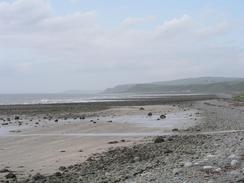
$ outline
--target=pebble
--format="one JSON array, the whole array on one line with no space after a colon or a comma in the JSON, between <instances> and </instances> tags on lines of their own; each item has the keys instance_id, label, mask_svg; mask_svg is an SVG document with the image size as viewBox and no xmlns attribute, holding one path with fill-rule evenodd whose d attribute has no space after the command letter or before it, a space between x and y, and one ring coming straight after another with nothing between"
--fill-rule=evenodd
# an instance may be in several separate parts
<instances>
[{"instance_id":1,"label":"pebble","mask_svg":"<svg viewBox=\"0 0 244 183\"><path fill-rule=\"evenodd\" d=\"M133 159L135 162L140 160L140 158L138 157L134 157L134 159Z\"/></svg>"},{"instance_id":2,"label":"pebble","mask_svg":"<svg viewBox=\"0 0 244 183\"><path fill-rule=\"evenodd\" d=\"M230 164L232 165L230 166L234 168L237 167L241 164L240 163L238 160L232 160Z\"/></svg>"},{"instance_id":3,"label":"pebble","mask_svg":"<svg viewBox=\"0 0 244 183\"><path fill-rule=\"evenodd\" d=\"M175 168L174 170L173 168L173 174L176 175L177 175L183 170L179 168Z\"/></svg>"},{"instance_id":4,"label":"pebble","mask_svg":"<svg viewBox=\"0 0 244 183\"><path fill-rule=\"evenodd\" d=\"M194 164L191 162L185 162L184 165L184 167L190 167Z\"/></svg>"},{"instance_id":5,"label":"pebble","mask_svg":"<svg viewBox=\"0 0 244 183\"><path fill-rule=\"evenodd\" d=\"M236 159L238 157L234 154L232 154L227 158L232 159Z\"/></svg>"},{"instance_id":6,"label":"pebble","mask_svg":"<svg viewBox=\"0 0 244 183\"><path fill-rule=\"evenodd\" d=\"M213 158L217 156L215 155L210 154L206 156L208 157L206 158Z\"/></svg>"},{"instance_id":7,"label":"pebble","mask_svg":"<svg viewBox=\"0 0 244 183\"><path fill-rule=\"evenodd\" d=\"M213 171L217 172L221 172L222 169L221 168L217 168Z\"/></svg>"},{"instance_id":8,"label":"pebble","mask_svg":"<svg viewBox=\"0 0 244 183\"><path fill-rule=\"evenodd\" d=\"M204 171L205 170L208 170L213 169L213 166L203 166Z\"/></svg>"}]
</instances>

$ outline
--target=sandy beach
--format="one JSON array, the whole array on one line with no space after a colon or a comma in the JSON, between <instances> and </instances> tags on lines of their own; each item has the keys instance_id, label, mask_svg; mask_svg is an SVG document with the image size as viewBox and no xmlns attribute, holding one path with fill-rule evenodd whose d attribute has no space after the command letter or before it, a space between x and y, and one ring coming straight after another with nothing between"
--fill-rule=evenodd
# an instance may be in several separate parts
<instances>
[{"instance_id":1,"label":"sandy beach","mask_svg":"<svg viewBox=\"0 0 244 183\"><path fill-rule=\"evenodd\" d=\"M243 175L242 151L243 143L243 111L242 107L233 105L230 101L214 100L212 96L191 96L178 98L155 100L145 100L86 104L31 105L27 106L20 105L10 106L1 106L0 151L0 182L123 182L204 182L208 181L200 177L205 176L201 168L207 166L222 169L213 175L218 183L218 176L227 171L222 168L228 164L220 166L203 164L207 157L218 158L234 155L239 158L238 163L242 162L238 168L239 175L235 167L236 176L228 175L226 179L220 178L221 181L226 182L233 180L238 181ZM159 138L164 143L155 143L155 138ZM232 147L232 151L226 147L223 152L224 145ZM15 176L11 178L5 177L11 173ZM165 166L163 173L158 167ZM198 163L197 168L193 168L193 163ZM212 170L205 171L210 176ZM126 172L129 166L132 172ZM226 136L231 143L226 143ZM198 171L202 172L196 178ZM163 114L167 118L161 118ZM123 157L127 159L125 164ZM97 175L90 174L92 171ZM185 170L189 173L184 174ZM211 132L220 132L215 134Z\"/></svg>"}]
</instances>

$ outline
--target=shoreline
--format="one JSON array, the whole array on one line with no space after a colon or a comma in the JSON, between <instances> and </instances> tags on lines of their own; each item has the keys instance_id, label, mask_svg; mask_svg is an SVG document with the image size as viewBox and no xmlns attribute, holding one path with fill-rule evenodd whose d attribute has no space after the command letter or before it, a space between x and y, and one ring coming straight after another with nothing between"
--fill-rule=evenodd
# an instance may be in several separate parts
<instances>
[{"instance_id":1,"label":"shoreline","mask_svg":"<svg viewBox=\"0 0 244 183\"><path fill-rule=\"evenodd\" d=\"M161 105L168 104L177 105L180 103L202 100L206 100L220 98L215 95L196 95L190 96L171 96L160 98L153 98L133 100L120 101L106 102L101 102L81 103L47 104L37 104L15 105L0 105L0 116L5 116L3 117L9 118L9 117L13 119L15 115L24 115L22 116L29 115L27 116L44 115L53 117L60 116L66 118L75 118L79 117L85 113L90 113L108 109L112 107L134 106L155 105ZM1 122L1 117L0 120Z\"/></svg>"},{"instance_id":2,"label":"shoreline","mask_svg":"<svg viewBox=\"0 0 244 183\"><path fill-rule=\"evenodd\" d=\"M178 102L172 101L167 104L155 105L154 101L149 105L143 105L144 110L139 110L142 105L132 105L126 106L125 103L115 106L89 112L80 111L78 114L87 114L86 118L89 120L85 122L86 125L80 126L80 122L71 121L70 124L65 124L58 116L64 112L62 110L51 114L56 117L51 119L51 123L47 122L47 126L32 128L32 130L19 132L27 135L31 131L36 133L41 130L47 134L47 137L41 137L44 141L37 140L40 145L48 140L51 144L47 144L46 149L52 144L52 149L56 149L55 156L62 157L69 162L61 161L53 167L51 172L45 165L43 168L49 170L37 178L35 174L43 171L32 171L32 175L29 179L25 179L26 173L20 176L18 172L24 170L12 169L17 172L18 182L59 182L76 183L78 177L83 178L78 182L102 182L106 180L108 182L122 182L140 180L143 182L160 182L160 177L164 176L166 182L182 182L187 181L199 183L206 179L199 178L216 168L222 169L214 175L211 179L221 182L227 182L230 180L241 180L241 168L244 164L232 169L237 175L233 176L229 173L225 176L222 175L228 171L223 167L228 166L231 160L227 162L226 154L230 155L234 154L239 163L241 163L242 151L240 148L243 143L243 131L242 112L237 110L227 102L229 106L222 100L210 100L206 101L194 100ZM190 109L196 109L195 114L201 118L194 126L172 132L168 134L160 133L155 136L160 135L161 143L154 143L155 137L151 137L147 135L142 137L117 136L104 137L79 137L75 136L65 137L59 136L57 137L49 136L48 133L57 131L60 136L65 131L75 132L73 135L80 133L84 130L86 134L95 132L96 134L113 131L117 133L122 132L135 131L138 133L151 131L156 132L158 128L153 129L143 128L126 123L120 124L115 122L109 123L106 121L102 122L102 116L114 116L125 115L142 114L146 115L149 111L153 111L153 114L158 115L164 112L166 113L182 111L187 111ZM200 163L206 156L210 156L219 160L220 158L224 165L215 162L214 166L208 161ZM16 139L21 139L25 141L29 138L38 139L39 137L18 137L18 132L9 143L14 145ZM87 149L76 144L82 144L80 140L83 139L83 144L97 145L98 138L100 139L99 146L95 149L91 146ZM31 116L38 115L43 122L43 117L47 113L30 113ZM189 113L187 119L195 119L194 115ZM89 121L91 116L97 122L94 124ZM210 170L204 170L203 166L212 166ZM83 157L79 157L81 152L78 153L79 149L83 150ZM97 172L95 177L87 172ZM59 123L55 124L52 120L59 119ZM194 181L190 181L186 176L191 176ZM159 167L168 171L159 171ZM127 172L128 167L131 167L131 172ZM36 152L42 149L40 149L31 152L39 154ZM35 147L31 141L29 141L31 146ZM57 169L57 165L60 165L60 170ZM122 167L116 167L119 163ZM226 108L220 107L225 104ZM66 150L62 153L57 151ZM91 155L95 152L100 154ZM184 163L190 165L185 167ZM219 143L219 146L212 146ZM230 154L229 149L233 149ZM64 131L61 131L63 125ZM197 174L198 178L193 175ZM132 100L130 104L134 104ZM23 162L27 161L23 158ZM220 173L222 177L218 176Z\"/></svg>"}]
</instances>

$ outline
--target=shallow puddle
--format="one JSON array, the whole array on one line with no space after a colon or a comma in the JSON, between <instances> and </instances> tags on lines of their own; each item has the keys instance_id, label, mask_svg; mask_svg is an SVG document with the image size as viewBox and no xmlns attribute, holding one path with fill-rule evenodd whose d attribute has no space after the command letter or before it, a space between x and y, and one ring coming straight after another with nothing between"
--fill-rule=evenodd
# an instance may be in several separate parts
<instances>
[{"instance_id":1,"label":"shallow puddle","mask_svg":"<svg viewBox=\"0 0 244 183\"><path fill-rule=\"evenodd\" d=\"M154 114L151 116L147 116L147 114L143 115L129 115L101 117L97 121L97 118L87 118L84 122L90 122L90 120L107 123L112 121L113 124L119 123L122 124L134 125L138 127L148 128L146 132L138 131L137 133L136 131L132 133L128 132L117 132L113 133L109 132L97 132L99 133L92 132L74 133L70 132L62 133L64 132L56 133L26 133L24 134L19 132L24 129L29 127L25 126L8 126L0 128L0 136L69 136L86 137L109 136L153 136L158 135L164 133L172 133L172 129L177 128L181 129L185 129L189 127L194 125L196 121L195 110L190 110L188 111L184 111L172 113L167 114L165 119L160 119L160 114Z\"/></svg>"},{"instance_id":2,"label":"shallow puddle","mask_svg":"<svg viewBox=\"0 0 244 183\"><path fill-rule=\"evenodd\" d=\"M143 115L126 115L110 117L105 117L99 118L99 121L111 121L114 123L132 124L143 127L154 128L166 129L179 128L183 128L188 127L193 125L196 117L195 116L195 111L191 110L193 111L185 111L167 114L165 119L160 119L160 115L156 114L151 116ZM97 120L92 118L90 118L95 121Z\"/></svg>"},{"instance_id":3,"label":"shallow puddle","mask_svg":"<svg viewBox=\"0 0 244 183\"><path fill-rule=\"evenodd\" d=\"M15 134L20 132L22 132L20 131L24 129L28 127L24 126L20 126L22 127L18 126L5 126L7 127L2 126L1 128L0 126L0 137L2 135L6 135L11 133Z\"/></svg>"}]
</instances>

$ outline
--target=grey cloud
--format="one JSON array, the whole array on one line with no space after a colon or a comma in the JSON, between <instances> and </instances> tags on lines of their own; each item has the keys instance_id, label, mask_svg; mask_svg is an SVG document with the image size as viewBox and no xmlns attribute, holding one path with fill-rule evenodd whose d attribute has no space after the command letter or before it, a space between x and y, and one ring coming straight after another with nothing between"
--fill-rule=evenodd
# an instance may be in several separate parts
<instances>
[{"instance_id":1,"label":"grey cloud","mask_svg":"<svg viewBox=\"0 0 244 183\"><path fill-rule=\"evenodd\" d=\"M244 57L243 52L240 48L230 46L224 43L219 46L221 43L213 38L220 37L225 41L225 35L230 31L231 23L224 20L218 21L210 25L206 22L201 22L188 15L183 15L163 22L152 30L135 29L130 26L150 21L153 17L139 18L127 18L117 27L108 29L102 25L98 21L96 12L92 11L86 12L75 12L71 14L60 16L56 16L48 1L42 0L18 0L13 3L0 3L0 48L8 51L2 52L0 57L1 75L6 75L2 68L12 68L15 72L10 82L17 82L21 77L27 85L36 86L39 82L39 87L30 88L26 86L26 90L40 91L42 87L46 86L48 91L72 89L79 89L78 83L92 89L99 89L111 86L118 83L137 82L143 82L201 75L228 74L232 71L237 71L238 69L229 66L234 62L239 66L243 66L241 61ZM8 86L7 82L0 78L0 82ZM126 29L120 25L127 25ZM32 78L26 76L33 76Z\"/></svg>"}]
</instances>

